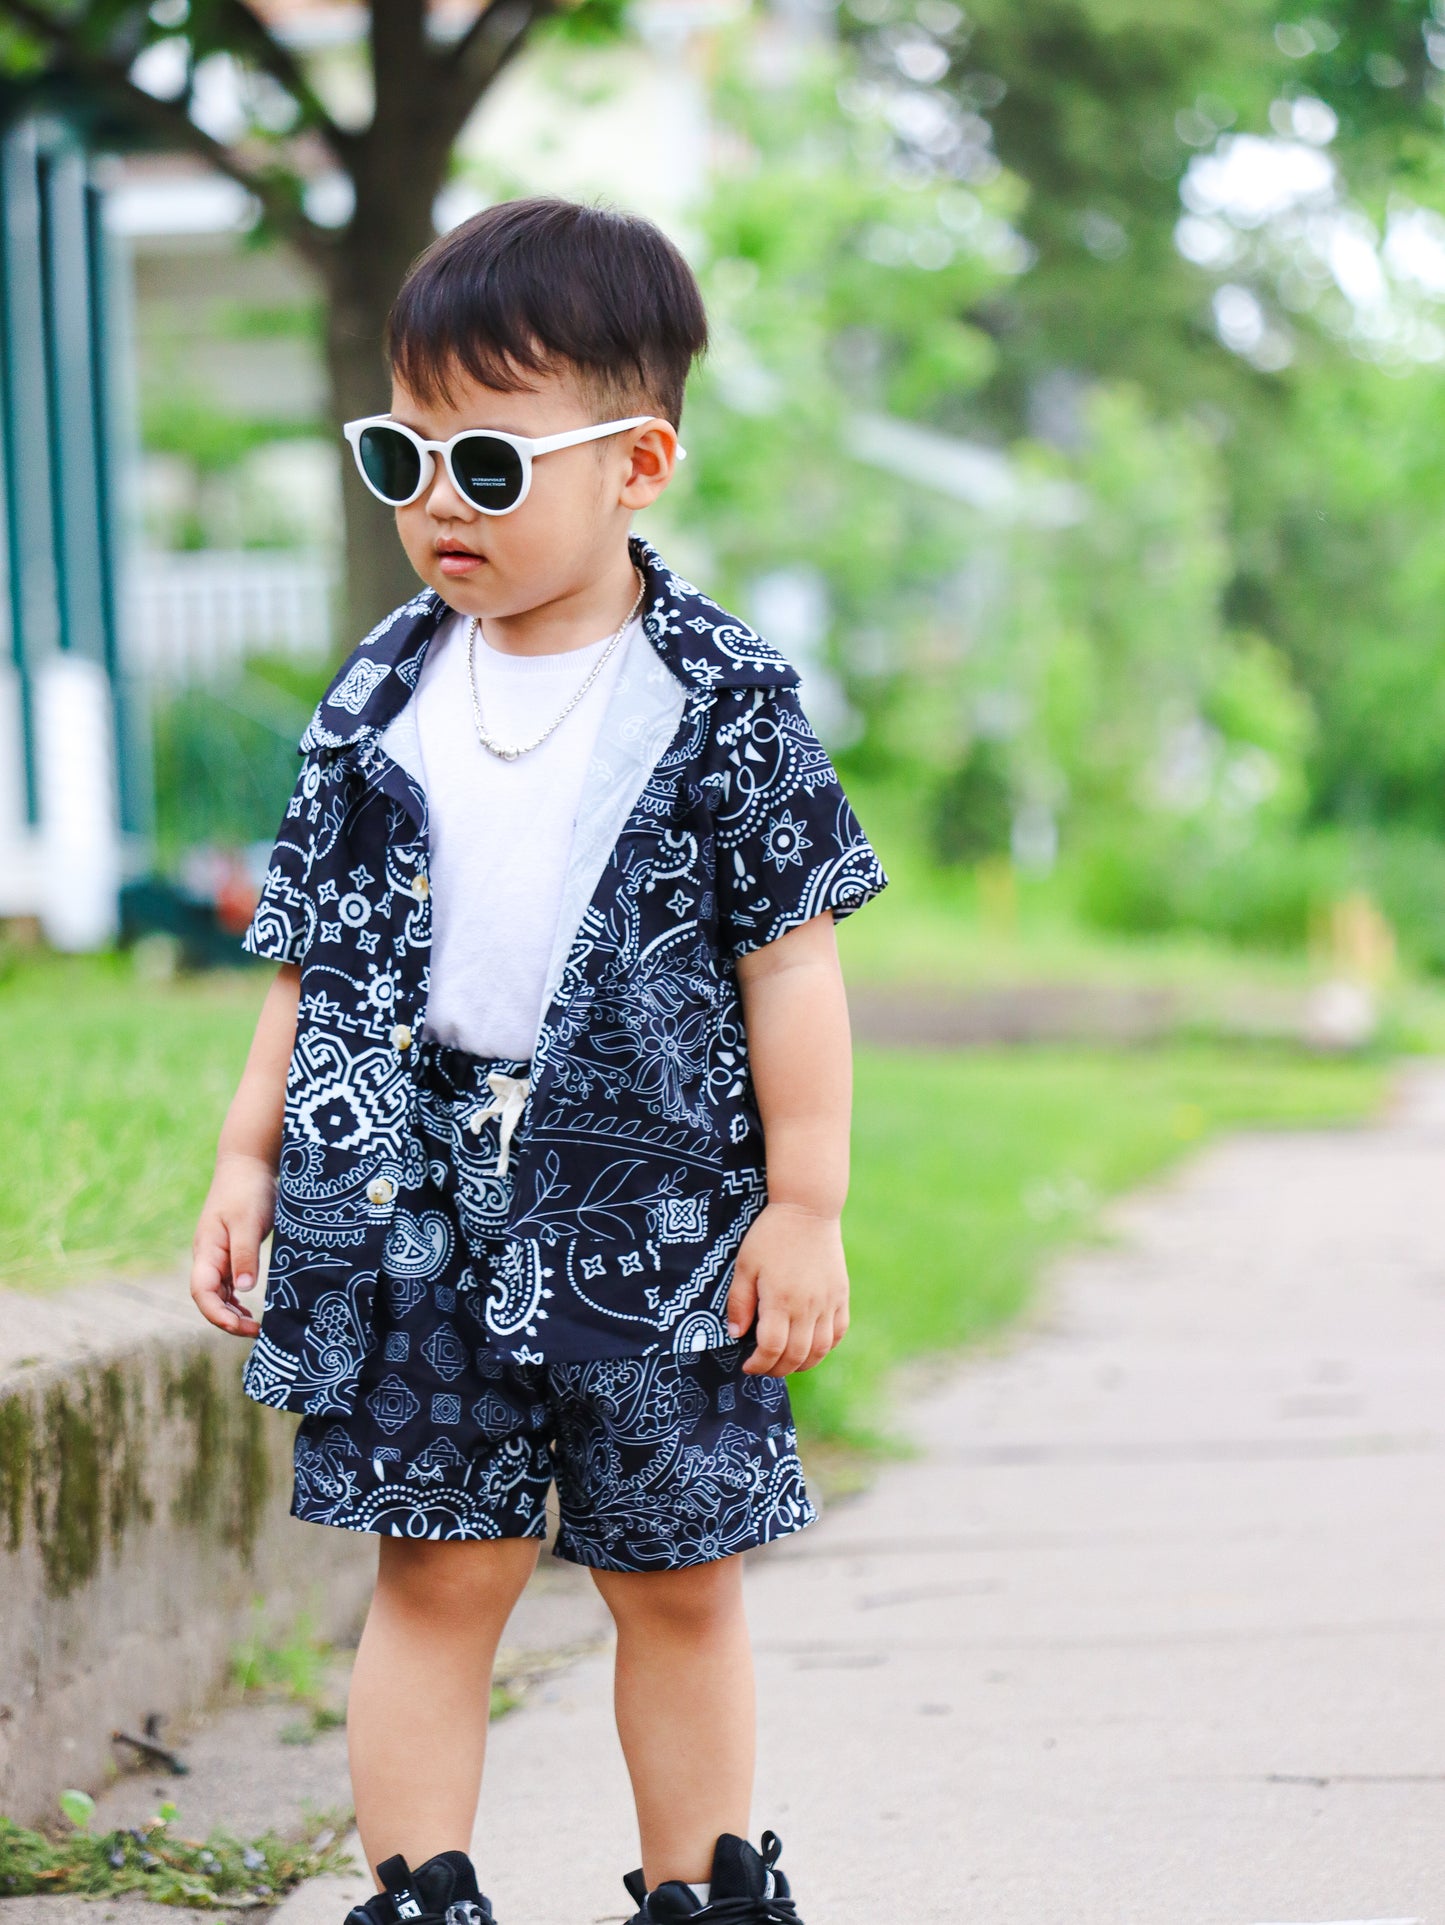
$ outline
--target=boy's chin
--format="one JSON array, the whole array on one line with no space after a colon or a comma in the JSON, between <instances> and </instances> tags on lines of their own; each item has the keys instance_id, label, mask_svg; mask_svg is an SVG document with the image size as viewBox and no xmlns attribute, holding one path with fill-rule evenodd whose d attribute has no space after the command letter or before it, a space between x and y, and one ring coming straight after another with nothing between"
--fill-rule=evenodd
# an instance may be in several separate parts
<instances>
[{"instance_id":1,"label":"boy's chin","mask_svg":"<svg viewBox=\"0 0 1445 1925\"><path fill-rule=\"evenodd\" d=\"M432 565L423 572L422 578L453 610L466 615L486 615L492 612L487 595L482 585L487 572L483 564L459 577L443 574Z\"/></svg>"}]
</instances>

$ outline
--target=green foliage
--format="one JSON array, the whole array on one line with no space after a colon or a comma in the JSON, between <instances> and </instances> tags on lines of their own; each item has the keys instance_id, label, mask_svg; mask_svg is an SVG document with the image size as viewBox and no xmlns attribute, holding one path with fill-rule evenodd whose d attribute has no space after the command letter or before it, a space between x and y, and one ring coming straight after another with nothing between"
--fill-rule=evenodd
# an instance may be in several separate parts
<instances>
[{"instance_id":1,"label":"green foliage","mask_svg":"<svg viewBox=\"0 0 1445 1925\"><path fill-rule=\"evenodd\" d=\"M1005 0L978 0L953 44L949 88L965 107L985 114L1001 162L1033 190L1019 216L1035 265L1008 290L1004 350L988 405L1016 431L1027 425L1038 380L1060 366L1141 383L1155 398L1230 394L1249 384L1239 365L1219 348L1208 322L1208 281L1172 245L1180 179L1205 126L1262 125L1274 81L1288 65L1272 41L1275 10L1258 0L1219 0L1207 9L1145 0L1044 0L1023 8Z\"/></svg>"},{"instance_id":2,"label":"green foliage","mask_svg":"<svg viewBox=\"0 0 1445 1925\"><path fill-rule=\"evenodd\" d=\"M242 1691L276 1690L298 1703L316 1700L323 1690L330 1653L327 1643L317 1635L313 1621L304 1613L299 1616L284 1642L276 1643L267 1637L264 1607L258 1602L254 1608L251 1634L232 1654L232 1679Z\"/></svg>"},{"instance_id":3,"label":"green foliage","mask_svg":"<svg viewBox=\"0 0 1445 1925\"><path fill-rule=\"evenodd\" d=\"M1280 653L1255 633L1230 631L1222 611L1230 561L1219 451L1196 423L1158 421L1137 389L1095 389L1086 408L1087 438L1076 457L1038 449L1022 456L1040 486L1067 482L1080 507L1064 528L1015 526L984 553L1002 590L964 623L954 649L921 649L872 713L872 740L931 794L935 850L946 859L971 861L1005 851L1019 810L1031 805L1056 821L1064 859L1090 850L1085 900L1091 914L1111 929L1202 925L1184 906L1254 864L1265 873L1305 809L1313 718ZM1287 909L1263 883L1258 901L1241 899L1239 928L1276 942L1308 927L1310 897L1296 893Z\"/></svg>"},{"instance_id":4,"label":"green foliage","mask_svg":"<svg viewBox=\"0 0 1445 1925\"><path fill-rule=\"evenodd\" d=\"M1355 866L1361 886L1371 891L1400 936L1406 961L1435 975L1445 975L1445 844L1436 836L1405 827L1358 837L1355 848Z\"/></svg>"},{"instance_id":5,"label":"green foliage","mask_svg":"<svg viewBox=\"0 0 1445 1925\"><path fill-rule=\"evenodd\" d=\"M1085 498L1081 519L1055 539L1022 538L1018 603L999 644L1020 666L1023 693L1035 713L1039 753L1054 763L1066 780L1074 808L1135 808L1170 727L1186 726L1201 714L1228 658L1229 642L1222 627L1218 600L1229 569L1216 453L1196 425L1154 420L1138 390L1097 389L1088 402L1086 446L1071 468Z\"/></svg>"},{"instance_id":6,"label":"green foliage","mask_svg":"<svg viewBox=\"0 0 1445 1925\"><path fill-rule=\"evenodd\" d=\"M205 843L231 847L271 839L297 775L297 742L330 676L327 664L301 665L286 657L250 657L241 673L216 684L196 685L159 697L152 716L158 859L163 867L173 862L183 849Z\"/></svg>"},{"instance_id":7,"label":"green foliage","mask_svg":"<svg viewBox=\"0 0 1445 1925\"><path fill-rule=\"evenodd\" d=\"M1326 102L1338 121L1334 150L1355 193L1379 208L1397 186L1438 202L1441 179L1439 117L1445 87L1431 62L1431 37L1439 27L1428 0L1342 0L1323 10L1308 0L1223 0L1208 8L1149 0L1043 0L1024 8L1005 0L978 0L965 11L904 0L847 0L840 18L874 83L896 99L905 74L930 73L921 88L954 102L965 131L985 124L994 154L1031 191L1016 220L1032 251L1034 265L995 300L999 362L982 404L1007 433L1023 431L1039 405L1039 388L1064 367L1089 379L1126 377L1168 411L1206 401L1241 421L1270 413L1283 391L1222 348L1209 318L1209 299L1219 276L1185 260L1174 246L1180 184L1191 160L1231 133L1269 134L1271 106L1303 96ZM945 163L971 176L985 170L992 154L963 138ZM915 161L925 160L901 133L898 146Z\"/></svg>"},{"instance_id":8,"label":"green foliage","mask_svg":"<svg viewBox=\"0 0 1445 1925\"><path fill-rule=\"evenodd\" d=\"M1026 192L1010 209L1031 264L990 291L985 308L996 359L969 412L1008 437L1038 426L1086 484L1091 508L1070 542L1035 546L1019 569L995 648L1019 687L1031 682L1030 725L1069 784L1065 812L1092 849L1090 897L1132 920L1199 914L1239 854L1239 834L1189 821L1129 826L1124 817L1158 803L1140 783L1169 702L1220 738L1261 751L1234 774L1271 781L1252 816L1263 839L1240 869L1240 925L1298 929L1333 868L1418 874L1420 851L1378 864L1359 837L1445 831L1445 653L1439 646L1445 471L1439 427L1445 381L1429 352L1430 300L1421 362L1394 344L1389 314L1356 311L1296 219L1237 233L1213 270L1183 259L1174 241L1188 164L1234 134L1285 129L1292 101L1323 101L1338 122L1328 150L1355 221L1445 206L1439 16L1424 0L1275 5L1239 0L1204 9L1140 0L980 0L963 12L905 0L852 0L841 17L875 95L893 105L913 90L950 99ZM1223 278L1253 289L1290 365L1265 374L1220 344L1209 301ZM986 179L992 155L973 135L934 164L902 131L893 136L899 159ZM1308 816L1352 828L1349 860L1290 850L1287 826ZM961 721L931 690L872 708L927 745L929 718ZM1015 783L1047 787L1036 740L1015 750ZM1424 954L1424 890L1405 888L1413 937Z\"/></svg>"},{"instance_id":9,"label":"green foliage","mask_svg":"<svg viewBox=\"0 0 1445 1925\"><path fill-rule=\"evenodd\" d=\"M62 1792L59 1799L60 1809L75 1830L82 1833L88 1832L95 1812L95 1800L83 1791L73 1789Z\"/></svg>"},{"instance_id":10,"label":"green foliage","mask_svg":"<svg viewBox=\"0 0 1445 1925\"><path fill-rule=\"evenodd\" d=\"M962 320L1008 272L1010 186L1002 181L980 195L950 182L907 186L889 172L885 147L872 131L839 117L835 96L847 73L836 55L820 53L801 77L782 84L749 71L745 49L737 49L716 101L730 158L700 215L705 252L700 273L711 316L712 348L690 394L689 417L708 456L686 472L672 511L705 547L719 592L745 604L753 578L772 567L809 562L826 575L839 629L902 628L926 615L927 583L947 569L956 552L956 515L848 455L850 421L859 410L948 411L988 377L994 351L984 331Z\"/></svg>"},{"instance_id":11,"label":"green foliage","mask_svg":"<svg viewBox=\"0 0 1445 1925\"><path fill-rule=\"evenodd\" d=\"M1296 386L1281 434L1254 448L1236 473L1236 549L1239 565L1230 600L1250 622L1273 636L1317 709L1320 724L1309 758L1315 812L1343 823L1403 822L1423 831L1445 832L1445 652L1441 646L1441 610L1445 605L1445 436L1445 375L1427 366L1396 379L1356 363L1316 373Z\"/></svg>"},{"instance_id":12,"label":"green foliage","mask_svg":"<svg viewBox=\"0 0 1445 1925\"><path fill-rule=\"evenodd\" d=\"M142 426L143 439L148 451L181 455L202 474L223 472L237 464L249 451L285 440L309 438L323 431L316 421L305 418L229 414L169 383L162 392L156 392L147 398ZM236 338L245 338L243 330L236 329Z\"/></svg>"},{"instance_id":13,"label":"green foliage","mask_svg":"<svg viewBox=\"0 0 1445 1925\"><path fill-rule=\"evenodd\" d=\"M333 1650L318 1634L310 1617L302 1613L283 1642L268 1639L264 1606L258 1601L254 1609L251 1636L232 1654L232 1681L243 1691L279 1696L299 1706L307 1715L281 1730L282 1743L309 1745L319 1733L345 1724L345 1714L330 1704L325 1694Z\"/></svg>"},{"instance_id":14,"label":"green foliage","mask_svg":"<svg viewBox=\"0 0 1445 1925\"><path fill-rule=\"evenodd\" d=\"M95 1803L82 1792L63 1793L60 1805L75 1828L58 1840L0 1817L0 1897L79 1895L96 1897L135 1893L160 1904L240 1910L272 1903L304 1879L349 1868L336 1842L337 1821L317 1823L307 1841L287 1841L272 1833L244 1842L218 1830L203 1842L174 1836L171 1827L180 1814L168 1803L145 1825L93 1835L88 1828Z\"/></svg>"},{"instance_id":15,"label":"green foliage","mask_svg":"<svg viewBox=\"0 0 1445 1925\"><path fill-rule=\"evenodd\" d=\"M1350 874L1347 852L1328 838L1303 839L1268 831L1229 838L1209 832L1210 824L1165 822L1142 815L1121 819L1099 832L1079 855L1078 903L1087 922L1118 935L1154 934L1173 929L1189 929L1238 943L1285 949L1302 948L1330 903L1346 891Z\"/></svg>"},{"instance_id":16,"label":"green foliage","mask_svg":"<svg viewBox=\"0 0 1445 1925\"><path fill-rule=\"evenodd\" d=\"M1009 851L1016 802L1009 763L996 744L982 739L975 742L957 769L943 780L936 793L933 822L933 844L942 861L974 863Z\"/></svg>"}]
</instances>

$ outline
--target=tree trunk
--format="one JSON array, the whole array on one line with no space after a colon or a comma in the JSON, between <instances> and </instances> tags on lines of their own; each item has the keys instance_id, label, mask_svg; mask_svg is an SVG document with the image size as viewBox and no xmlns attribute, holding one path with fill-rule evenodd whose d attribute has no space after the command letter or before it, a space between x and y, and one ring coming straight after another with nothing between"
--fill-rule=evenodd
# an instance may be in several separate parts
<instances>
[{"instance_id":1,"label":"tree trunk","mask_svg":"<svg viewBox=\"0 0 1445 1925\"><path fill-rule=\"evenodd\" d=\"M350 650L384 614L414 593L420 585L397 536L392 512L368 491L357 472L350 448L340 447L344 528L344 570L337 605L342 654ZM389 298L347 311L334 293L328 304L326 350L331 416L339 439L341 423L358 416L386 412L390 398L389 376L382 357L381 342Z\"/></svg>"},{"instance_id":2,"label":"tree trunk","mask_svg":"<svg viewBox=\"0 0 1445 1925\"><path fill-rule=\"evenodd\" d=\"M392 156L392 180L370 178L371 169L361 170L355 215L322 263L327 296L326 353L332 419L338 436L343 421L386 411L390 404L390 378L382 347L388 309L412 260L434 237L431 208L445 176L448 155L416 142L400 170ZM343 448L342 495L345 532L344 577L340 599L341 645L347 652L390 610L415 593L420 585L396 534L393 514L364 487L349 450Z\"/></svg>"}]
</instances>

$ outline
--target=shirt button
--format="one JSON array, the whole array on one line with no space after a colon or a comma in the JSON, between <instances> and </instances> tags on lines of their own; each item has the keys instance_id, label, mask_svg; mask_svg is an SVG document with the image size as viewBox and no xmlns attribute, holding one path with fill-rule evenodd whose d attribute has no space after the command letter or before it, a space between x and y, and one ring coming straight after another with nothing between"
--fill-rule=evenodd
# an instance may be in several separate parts
<instances>
[{"instance_id":1,"label":"shirt button","mask_svg":"<svg viewBox=\"0 0 1445 1925\"><path fill-rule=\"evenodd\" d=\"M419 872L414 878L411 886L412 892L418 899L425 900L429 894L429 879L425 873Z\"/></svg>"},{"instance_id":2,"label":"shirt button","mask_svg":"<svg viewBox=\"0 0 1445 1925\"><path fill-rule=\"evenodd\" d=\"M395 1193L395 1186L391 1180L385 1177L376 1177L368 1184L366 1194L369 1202L375 1206L384 1206L393 1200Z\"/></svg>"},{"instance_id":3,"label":"shirt button","mask_svg":"<svg viewBox=\"0 0 1445 1925\"><path fill-rule=\"evenodd\" d=\"M393 1047L399 1051L406 1051L412 1044L412 1032L409 1026L405 1024L398 1024L392 1028L390 1039Z\"/></svg>"}]
</instances>

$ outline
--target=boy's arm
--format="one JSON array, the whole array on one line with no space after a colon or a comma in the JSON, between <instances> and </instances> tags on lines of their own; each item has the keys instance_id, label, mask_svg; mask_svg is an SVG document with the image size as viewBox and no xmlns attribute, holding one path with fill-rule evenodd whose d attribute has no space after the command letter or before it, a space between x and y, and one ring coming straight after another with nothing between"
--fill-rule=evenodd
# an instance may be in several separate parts
<instances>
[{"instance_id":1,"label":"boy's arm","mask_svg":"<svg viewBox=\"0 0 1445 1925\"><path fill-rule=\"evenodd\" d=\"M741 1244L728 1305L729 1333L742 1336L757 1318L757 1348L743 1367L748 1374L783 1375L814 1365L840 1341L848 1325L848 1281L839 1222L848 1184L851 1072L851 1034L831 912L825 912L738 959L737 968L755 1095L764 1130L768 1201Z\"/></svg>"},{"instance_id":2,"label":"boy's arm","mask_svg":"<svg viewBox=\"0 0 1445 1925\"><path fill-rule=\"evenodd\" d=\"M237 1300L237 1293L252 1289L258 1278L260 1244L272 1226L288 1069L295 1038L300 982L299 964L282 964L265 998L242 1076L220 1133L214 1175L194 1239L190 1292L202 1315L222 1330L243 1337L256 1337L261 1326Z\"/></svg>"}]
</instances>

